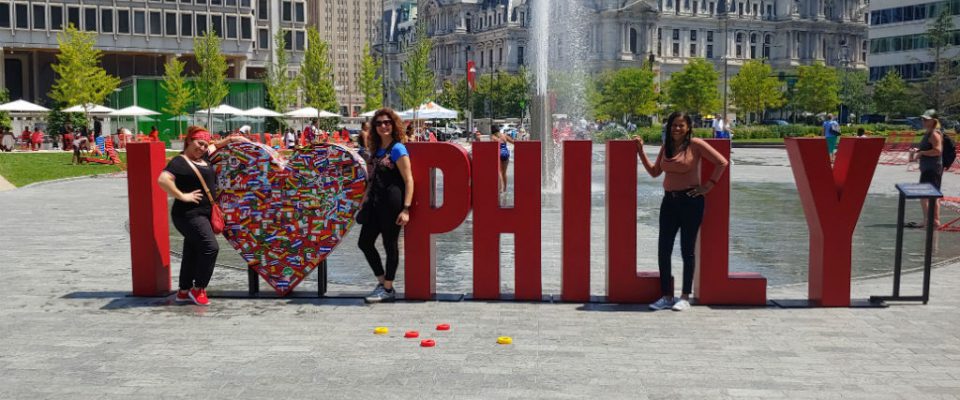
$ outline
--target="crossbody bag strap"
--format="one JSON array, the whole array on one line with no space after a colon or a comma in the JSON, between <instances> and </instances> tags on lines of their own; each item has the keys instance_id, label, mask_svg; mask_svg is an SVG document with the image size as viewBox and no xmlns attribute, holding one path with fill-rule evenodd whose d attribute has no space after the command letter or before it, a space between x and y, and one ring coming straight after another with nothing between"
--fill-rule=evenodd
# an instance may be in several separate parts
<instances>
[{"instance_id":1,"label":"crossbody bag strap","mask_svg":"<svg viewBox=\"0 0 960 400\"><path fill-rule=\"evenodd\" d=\"M214 204L214 200L211 194L209 189L206 184L204 179L198 169L193 163L192 161L188 159L185 155L181 155L183 158L194 172L199 180L206 194L210 200L211 204Z\"/></svg>"}]
</instances>

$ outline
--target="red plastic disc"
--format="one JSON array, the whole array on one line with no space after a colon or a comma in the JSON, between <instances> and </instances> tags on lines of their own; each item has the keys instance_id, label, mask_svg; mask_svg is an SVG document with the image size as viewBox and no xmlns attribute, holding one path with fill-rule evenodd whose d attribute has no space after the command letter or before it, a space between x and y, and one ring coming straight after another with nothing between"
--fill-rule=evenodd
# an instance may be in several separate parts
<instances>
[{"instance_id":1,"label":"red plastic disc","mask_svg":"<svg viewBox=\"0 0 960 400\"><path fill-rule=\"evenodd\" d=\"M421 347L434 347L436 343L434 340L430 339L426 339L421 341Z\"/></svg>"},{"instance_id":2,"label":"red plastic disc","mask_svg":"<svg viewBox=\"0 0 960 400\"><path fill-rule=\"evenodd\" d=\"M437 324L436 330L441 331L446 331L450 330L450 325L448 324L439 324L438 326Z\"/></svg>"},{"instance_id":3,"label":"red plastic disc","mask_svg":"<svg viewBox=\"0 0 960 400\"><path fill-rule=\"evenodd\" d=\"M419 336L419 332L417 331L406 331L404 337L407 338L418 338Z\"/></svg>"}]
</instances>

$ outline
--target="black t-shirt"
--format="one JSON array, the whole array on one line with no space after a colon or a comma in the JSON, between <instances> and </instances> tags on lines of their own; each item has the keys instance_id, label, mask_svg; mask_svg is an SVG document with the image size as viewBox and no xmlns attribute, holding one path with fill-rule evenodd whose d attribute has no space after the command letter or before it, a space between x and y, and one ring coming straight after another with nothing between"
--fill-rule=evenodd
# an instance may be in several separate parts
<instances>
[{"instance_id":1,"label":"black t-shirt","mask_svg":"<svg viewBox=\"0 0 960 400\"><path fill-rule=\"evenodd\" d=\"M203 187L193 170L184 156L175 156L167 165L164 170L174 175L176 187L183 193L189 193L199 189L203 195L199 204L183 202L175 199L171 213L174 216L184 216L190 214L201 214L210 215L212 211L210 200L203 190ZM204 178L208 187L214 196L217 189L215 172L209 158L205 155L203 159L206 161L206 166L194 164Z\"/></svg>"}]
</instances>

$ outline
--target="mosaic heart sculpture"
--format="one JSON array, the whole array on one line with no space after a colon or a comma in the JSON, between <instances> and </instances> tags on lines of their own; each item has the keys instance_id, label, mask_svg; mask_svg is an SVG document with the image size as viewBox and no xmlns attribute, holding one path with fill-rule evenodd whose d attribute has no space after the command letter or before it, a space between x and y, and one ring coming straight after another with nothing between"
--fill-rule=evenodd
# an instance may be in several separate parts
<instances>
[{"instance_id":1,"label":"mosaic heart sculpture","mask_svg":"<svg viewBox=\"0 0 960 400\"><path fill-rule=\"evenodd\" d=\"M359 211L366 187L366 168L362 159L349 148L332 144L319 144L297 150L287 157L264 145L256 143L233 143L215 153L212 159L216 167L219 192L216 200L223 210L225 223L224 236L256 272L282 296L290 292L330 254L353 225L356 213Z\"/></svg>"}]
</instances>

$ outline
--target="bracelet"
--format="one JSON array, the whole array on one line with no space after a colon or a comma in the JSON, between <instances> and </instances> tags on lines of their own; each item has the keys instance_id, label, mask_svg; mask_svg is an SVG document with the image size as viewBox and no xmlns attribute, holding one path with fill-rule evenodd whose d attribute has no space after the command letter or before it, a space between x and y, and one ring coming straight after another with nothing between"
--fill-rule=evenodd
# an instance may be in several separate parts
<instances>
[{"instance_id":1,"label":"bracelet","mask_svg":"<svg viewBox=\"0 0 960 400\"><path fill-rule=\"evenodd\" d=\"M410 209L411 205L404 205L404 206L403 210L406 211L408 211Z\"/></svg>"}]
</instances>

